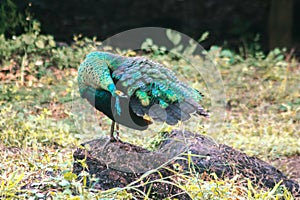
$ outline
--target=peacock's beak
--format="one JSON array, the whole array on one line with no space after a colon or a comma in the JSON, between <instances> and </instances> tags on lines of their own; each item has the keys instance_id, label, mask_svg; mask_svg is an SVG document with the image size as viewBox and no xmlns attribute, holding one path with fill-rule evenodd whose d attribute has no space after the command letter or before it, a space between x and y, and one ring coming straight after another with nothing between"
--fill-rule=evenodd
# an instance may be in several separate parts
<instances>
[{"instance_id":1,"label":"peacock's beak","mask_svg":"<svg viewBox=\"0 0 300 200\"><path fill-rule=\"evenodd\" d=\"M144 121L145 120L148 125L152 124L152 122L153 124L152 119L149 115L145 114L143 117Z\"/></svg>"},{"instance_id":2,"label":"peacock's beak","mask_svg":"<svg viewBox=\"0 0 300 200\"><path fill-rule=\"evenodd\" d=\"M126 95L126 94L119 90L116 90L115 93L116 94L120 97L127 98L129 97Z\"/></svg>"}]
</instances>

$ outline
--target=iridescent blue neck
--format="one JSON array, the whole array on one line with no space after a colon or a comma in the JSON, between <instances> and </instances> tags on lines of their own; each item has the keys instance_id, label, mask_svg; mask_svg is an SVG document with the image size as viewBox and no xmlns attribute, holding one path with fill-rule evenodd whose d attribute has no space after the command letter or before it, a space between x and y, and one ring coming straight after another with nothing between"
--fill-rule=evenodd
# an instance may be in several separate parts
<instances>
[{"instance_id":1,"label":"iridescent blue neck","mask_svg":"<svg viewBox=\"0 0 300 200\"><path fill-rule=\"evenodd\" d=\"M87 55L87 58L97 57L98 59L103 60L107 62L108 65L109 63L109 68L112 70L114 70L120 66L124 62L129 58L118 55L107 52L95 51L97 52L93 52Z\"/></svg>"}]
</instances>

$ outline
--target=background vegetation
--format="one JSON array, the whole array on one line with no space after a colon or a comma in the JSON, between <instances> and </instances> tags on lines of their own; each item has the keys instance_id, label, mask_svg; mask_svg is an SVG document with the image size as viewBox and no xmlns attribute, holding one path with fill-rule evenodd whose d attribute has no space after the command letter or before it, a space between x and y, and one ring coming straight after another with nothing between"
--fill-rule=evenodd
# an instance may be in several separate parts
<instances>
[{"instance_id":1,"label":"background vegetation","mask_svg":"<svg viewBox=\"0 0 300 200\"><path fill-rule=\"evenodd\" d=\"M245 0L242 2L238 0L228 0L224 1L214 0L164 0L166 1L152 0L137 1L129 0L116 0L112 1L102 0L90 0L86 1L78 0L53 1L49 0L2 0L4 9L9 12L9 2L14 2L18 12L24 15L30 11L43 24L42 33L52 34L58 41L71 42L74 33L80 33L90 37L96 36L101 40L123 31L134 28L148 26L170 28L186 34L193 38L198 39L204 31L209 31L212 37L201 43L207 48L212 45L226 45L235 48L246 44L252 40L256 34L261 34L261 44L265 52L276 47L284 47L295 48L299 47L300 26L299 25L300 15L298 11L300 8L300 0L287 0L283 1L279 0ZM15 28L6 29L6 34L20 33L23 31L21 25L16 22L17 15L13 12L10 12L2 18L10 20L9 26L19 25Z\"/></svg>"}]
</instances>

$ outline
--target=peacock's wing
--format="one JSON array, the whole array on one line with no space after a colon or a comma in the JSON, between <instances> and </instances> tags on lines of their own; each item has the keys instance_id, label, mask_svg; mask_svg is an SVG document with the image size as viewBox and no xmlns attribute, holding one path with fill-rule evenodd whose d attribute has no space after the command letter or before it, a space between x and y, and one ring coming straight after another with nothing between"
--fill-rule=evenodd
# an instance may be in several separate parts
<instances>
[{"instance_id":1,"label":"peacock's wing","mask_svg":"<svg viewBox=\"0 0 300 200\"><path fill-rule=\"evenodd\" d=\"M149 115L153 120L164 121L171 125L177 124L180 121L184 121L189 119L191 114L197 113L195 114L206 116L208 115L198 102L200 101L202 97L200 93L179 80L178 79L173 72L159 63L155 62L143 57L135 57L133 58L129 58L121 64L118 68L113 71L112 76L116 83L117 88L123 91L130 99L130 106L135 114L142 116Z\"/></svg>"},{"instance_id":2,"label":"peacock's wing","mask_svg":"<svg viewBox=\"0 0 300 200\"><path fill-rule=\"evenodd\" d=\"M115 112L114 102L116 100L113 98L111 93L105 90L98 90L92 87L88 86L84 93L82 94L83 98L86 98L89 103L98 110L102 112L108 117L114 121L115 121L130 128L139 130L143 130L147 129L147 128L150 123L141 116L136 115L131 109L125 110L127 109L122 109L121 115L114 114ZM120 99L120 104L122 108L124 108L128 107L129 103L129 99L123 98Z\"/></svg>"}]
</instances>

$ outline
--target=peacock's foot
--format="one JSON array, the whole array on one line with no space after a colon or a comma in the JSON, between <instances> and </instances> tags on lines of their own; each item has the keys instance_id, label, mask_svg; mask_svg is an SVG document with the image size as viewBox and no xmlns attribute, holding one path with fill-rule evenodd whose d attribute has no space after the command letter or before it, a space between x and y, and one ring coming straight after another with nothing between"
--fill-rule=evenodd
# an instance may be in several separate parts
<instances>
[{"instance_id":1,"label":"peacock's foot","mask_svg":"<svg viewBox=\"0 0 300 200\"><path fill-rule=\"evenodd\" d=\"M120 141L119 138L114 137L110 137L110 142L119 142Z\"/></svg>"},{"instance_id":2,"label":"peacock's foot","mask_svg":"<svg viewBox=\"0 0 300 200\"><path fill-rule=\"evenodd\" d=\"M106 149L109 144L112 143L120 141L114 137L109 137L111 138L107 138L109 139L104 143L103 148L104 149Z\"/></svg>"}]
</instances>

